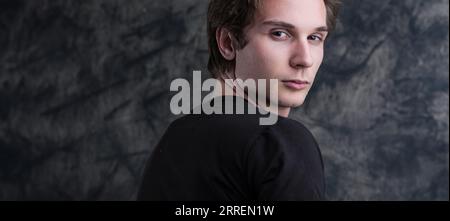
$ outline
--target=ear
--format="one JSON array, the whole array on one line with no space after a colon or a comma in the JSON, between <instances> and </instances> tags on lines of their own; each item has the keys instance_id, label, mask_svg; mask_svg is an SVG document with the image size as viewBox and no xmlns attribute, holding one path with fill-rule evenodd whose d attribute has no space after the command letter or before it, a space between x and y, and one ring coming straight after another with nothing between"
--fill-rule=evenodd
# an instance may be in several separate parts
<instances>
[{"instance_id":1,"label":"ear","mask_svg":"<svg viewBox=\"0 0 450 221\"><path fill-rule=\"evenodd\" d=\"M222 55L225 59L230 61L235 59L236 53L235 49L233 45L233 38L231 32L230 32L225 28L218 28L216 32L216 39L219 50Z\"/></svg>"}]
</instances>

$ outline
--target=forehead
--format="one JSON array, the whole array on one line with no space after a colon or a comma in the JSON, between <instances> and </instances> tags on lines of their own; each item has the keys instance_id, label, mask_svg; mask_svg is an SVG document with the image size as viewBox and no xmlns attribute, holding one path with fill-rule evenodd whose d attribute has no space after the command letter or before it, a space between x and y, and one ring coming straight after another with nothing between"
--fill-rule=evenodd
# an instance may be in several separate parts
<instances>
[{"instance_id":1,"label":"forehead","mask_svg":"<svg viewBox=\"0 0 450 221\"><path fill-rule=\"evenodd\" d=\"M255 25L261 24L268 20L276 20L286 22L291 24L299 28L314 28L324 26L326 26L326 9L325 5L324 0L262 0L262 6L258 10L255 17Z\"/></svg>"}]
</instances>

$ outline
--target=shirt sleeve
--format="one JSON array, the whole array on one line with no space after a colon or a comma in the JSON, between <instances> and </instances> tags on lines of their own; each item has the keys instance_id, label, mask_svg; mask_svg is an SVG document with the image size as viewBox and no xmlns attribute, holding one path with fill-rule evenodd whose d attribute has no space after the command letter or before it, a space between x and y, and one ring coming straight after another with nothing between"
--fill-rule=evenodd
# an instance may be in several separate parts
<instances>
[{"instance_id":1,"label":"shirt sleeve","mask_svg":"<svg viewBox=\"0 0 450 221\"><path fill-rule=\"evenodd\" d=\"M319 148L311 133L303 126L288 124L276 125L265 129L255 138L251 141L247 160L248 178L249 186L252 189L257 200L266 201L301 201L324 200L325 190L323 166L323 162Z\"/></svg>"}]
</instances>

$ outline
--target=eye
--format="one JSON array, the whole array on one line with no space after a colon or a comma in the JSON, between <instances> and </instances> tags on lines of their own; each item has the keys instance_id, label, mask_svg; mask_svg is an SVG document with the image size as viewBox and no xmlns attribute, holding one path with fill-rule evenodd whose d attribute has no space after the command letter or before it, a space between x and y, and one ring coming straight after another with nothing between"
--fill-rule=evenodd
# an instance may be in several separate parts
<instances>
[{"instance_id":1,"label":"eye","mask_svg":"<svg viewBox=\"0 0 450 221\"><path fill-rule=\"evenodd\" d=\"M308 40L317 41L322 42L323 40L323 38L319 35L310 35L309 37L308 35Z\"/></svg>"},{"instance_id":2,"label":"eye","mask_svg":"<svg viewBox=\"0 0 450 221\"><path fill-rule=\"evenodd\" d=\"M274 31L270 34L276 39L281 40L285 40L289 38L290 37L289 34L283 31Z\"/></svg>"}]
</instances>

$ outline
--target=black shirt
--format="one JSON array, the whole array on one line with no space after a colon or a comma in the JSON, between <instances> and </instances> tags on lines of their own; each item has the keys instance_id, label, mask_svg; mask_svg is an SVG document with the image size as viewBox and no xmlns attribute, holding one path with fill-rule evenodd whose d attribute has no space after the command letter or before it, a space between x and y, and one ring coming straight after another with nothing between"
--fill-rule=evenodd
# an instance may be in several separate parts
<instances>
[{"instance_id":1,"label":"black shirt","mask_svg":"<svg viewBox=\"0 0 450 221\"><path fill-rule=\"evenodd\" d=\"M156 147L146 166L142 183L138 196L138 200L185 201L210 200L214 201L283 200L324 200L324 178L322 157L316 141L308 129L299 122L279 116L277 124L266 126L259 125L260 114L216 114L208 115L203 113L199 115L190 114L174 121L169 127Z\"/></svg>"}]
</instances>

